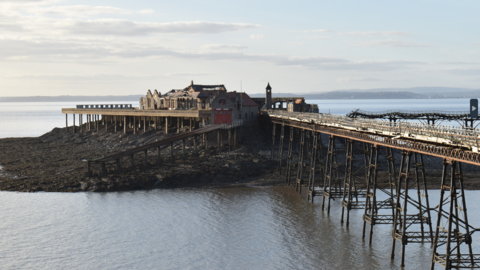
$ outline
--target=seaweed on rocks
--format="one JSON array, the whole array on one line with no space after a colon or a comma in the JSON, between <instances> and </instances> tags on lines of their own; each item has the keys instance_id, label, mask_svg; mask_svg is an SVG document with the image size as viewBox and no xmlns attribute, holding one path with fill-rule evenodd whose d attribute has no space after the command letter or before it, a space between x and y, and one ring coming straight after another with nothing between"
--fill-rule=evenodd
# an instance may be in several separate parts
<instances>
[{"instance_id":1,"label":"seaweed on rocks","mask_svg":"<svg viewBox=\"0 0 480 270\"><path fill-rule=\"evenodd\" d=\"M53 130L39 137L25 138L10 138L0 139L0 163L3 167L0 173L0 190L31 192L39 191L56 192L69 192L88 191L99 192L162 188L242 184L271 185L277 185L283 183L273 169L276 163L250 149L247 145L252 144L248 140L258 141L258 136L247 137L243 145L238 146L230 151L219 151L213 148L207 149L200 149L199 155L194 155L191 146L187 147L187 155L184 160L181 151L177 149L174 163L169 158L169 154L165 156L160 164L156 164L156 152L149 153L149 166L145 168L143 155L136 158L135 168L130 170L130 160L125 159L120 173L110 169L106 176L101 176L97 173L87 177L87 161L123 151L172 136L177 134L165 134L163 130L155 130L151 128L146 132L142 132L138 134L123 134L122 132L92 131L72 133L70 128L68 133L65 128L54 128ZM212 137L209 145L216 145Z\"/></svg>"}]
</instances>

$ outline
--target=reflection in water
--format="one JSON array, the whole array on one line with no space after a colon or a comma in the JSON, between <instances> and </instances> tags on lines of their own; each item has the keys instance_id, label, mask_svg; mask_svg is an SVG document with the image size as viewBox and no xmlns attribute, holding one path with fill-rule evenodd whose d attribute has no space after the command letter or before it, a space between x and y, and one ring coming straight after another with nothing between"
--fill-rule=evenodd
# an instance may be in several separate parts
<instances>
[{"instance_id":1,"label":"reflection in water","mask_svg":"<svg viewBox=\"0 0 480 270\"><path fill-rule=\"evenodd\" d=\"M189 269L193 268L210 269L400 269L399 253L394 261L390 262L391 238L391 225L376 225L372 247L361 238L363 210L352 210L350 229L340 224L341 206L339 200L333 201L330 218L321 211L321 200L317 199L314 205L308 203L291 188L269 187L243 187L238 188L204 189L182 189L105 193L26 193L0 192L1 216L0 261L2 268L97 269ZM429 267L431 247L429 243L421 244L409 244L406 249L406 269L424 269ZM476 191L467 191L467 201L471 206L475 201ZM471 224L475 226L479 220L472 206L470 216ZM431 192L432 205L436 205L438 198L438 189ZM480 249L474 237L474 253Z\"/></svg>"}]
</instances>

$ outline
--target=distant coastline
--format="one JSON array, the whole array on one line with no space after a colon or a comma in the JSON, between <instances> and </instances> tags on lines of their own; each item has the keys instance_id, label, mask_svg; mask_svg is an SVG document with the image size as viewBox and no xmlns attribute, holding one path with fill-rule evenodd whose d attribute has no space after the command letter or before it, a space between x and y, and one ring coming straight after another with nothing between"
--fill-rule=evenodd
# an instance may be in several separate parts
<instances>
[{"instance_id":1,"label":"distant coastline","mask_svg":"<svg viewBox=\"0 0 480 270\"><path fill-rule=\"evenodd\" d=\"M367 89L354 89L338 90L326 92L316 92L304 93L299 92L287 93L274 93L274 97L296 97L301 96L308 100L351 99L434 99L457 98L480 98L480 89L457 88L447 87L416 87L412 88L389 88ZM145 95L127 95L87 96L72 96L64 95L62 96L40 96L18 97L0 97L0 102L114 102L137 101ZM248 94L252 97L265 97L264 93L258 94Z\"/></svg>"},{"instance_id":2,"label":"distant coastline","mask_svg":"<svg viewBox=\"0 0 480 270\"><path fill-rule=\"evenodd\" d=\"M337 90L317 93L313 92L300 94L298 93L276 93L275 96L282 96L286 97L291 96L303 96L306 100L326 99L324 100L333 99L434 99L457 98L480 98L480 89L457 88L451 87L414 87L412 88L388 88L366 89L351 89ZM261 97L265 94L252 94L251 97Z\"/></svg>"}]
</instances>

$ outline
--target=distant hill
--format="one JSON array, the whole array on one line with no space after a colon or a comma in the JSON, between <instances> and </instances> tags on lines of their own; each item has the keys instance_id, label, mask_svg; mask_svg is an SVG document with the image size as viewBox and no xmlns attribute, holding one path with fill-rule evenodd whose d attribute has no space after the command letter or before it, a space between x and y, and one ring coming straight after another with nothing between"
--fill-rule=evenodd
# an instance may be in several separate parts
<instances>
[{"instance_id":1,"label":"distant hill","mask_svg":"<svg viewBox=\"0 0 480 270\"><path fill-rule=\"evenodd\" d=\"M314 93L302 94L280 93L273 93L273 97L296 97L300 96L304 97L309 100L316 99L423 99L428 98L427 96L410 92L403 91L401 92L359 92L339 90L337 91L330 91L332 92L313 94ZM249 96L253 97L264 97L266 94L255 94Z\"/></svg>"},{"instance_id":2,"label":"distant hill","mask_svg":"<svg viewBox=\"0 0 480 270\"><path fill-rule=\"evenodd\" d=\"M110 95L108 96L43 96L21 97L0 97L0 102L116 102L133 101L137 101L144 95L138 95L116 96Z\"/></svg>"},{"instance_id":3,"label":"distant hill","mask_svg":"<svg viewBox=\"0 0 480 270\"><path fill-rule=\"evenodd\" d=\"M412 88L388 88L366 89L352 89L338 90L326 92L317 92L278 93L273 90L273 97L295 97L302 96L309 100L316 99L415 99L438 98L480 98L480 89L457 88L441 87L416 87ZM111 95L107 96L44 96L22 97L0 97L0 102L114 102L137 101L145 95L132 95L116 96ZM260 94L248 94L252 97L265 97L264 93Z\"/></svg>"},{"instance_id":4,"label":"distant hill","mask_svg":"<svg viewBox=\"0 0 480 270\"><path fill-rule=\"evenodd\" d=\"M480 89L455 88L443 87L417 87L413 88L389 88L367 89L352 89L329 91L330 92L308 93L276 93L272 91L274 97L287 97L302 96L308 99L386 99L415 99L438 98L480 98ZM264 97L266 94L252 94L251 97Z\"/></svg>"}]
</instances>

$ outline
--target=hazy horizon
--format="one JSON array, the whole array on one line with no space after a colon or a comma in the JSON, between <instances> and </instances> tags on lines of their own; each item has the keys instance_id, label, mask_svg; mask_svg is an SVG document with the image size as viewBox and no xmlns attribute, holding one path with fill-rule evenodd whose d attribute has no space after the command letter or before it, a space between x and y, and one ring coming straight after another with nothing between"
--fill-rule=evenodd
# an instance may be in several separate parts
<instances>
[{"instance_id":1,"label":"hazy horizon","mask_svg":"<svg viewBox=\"0 0 480 270\"><path fill-rule=\"evenodd\" d=\"M294 93L297 95L308 95L321 94L333 92L343 92L341 91L350 92L376 92L380 91L391 92L407 92L423 94L437 91L440 93L444 93L443 91L459 90L466 91L480 91L480 88L466 88L444 87L414 87L410 88L383 88L361 89L341 89L329 91L324 91L301 93ZM23 98L46 97L134 97L143 96L146 94L146 90L145 93L130 94L116 95L49 95L41 95L21 96L17 95L7 96L0 96L0 98ZM260 92L252 93L243 91L250 95L264 95L266 92ZM271 93L276 96L283 94L294 94L291 92L277 93L274 91ZM227 86L227 91L231 91L228 88Z\"/></svg>"}]
</instances>

